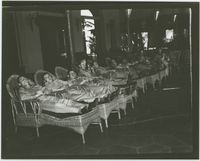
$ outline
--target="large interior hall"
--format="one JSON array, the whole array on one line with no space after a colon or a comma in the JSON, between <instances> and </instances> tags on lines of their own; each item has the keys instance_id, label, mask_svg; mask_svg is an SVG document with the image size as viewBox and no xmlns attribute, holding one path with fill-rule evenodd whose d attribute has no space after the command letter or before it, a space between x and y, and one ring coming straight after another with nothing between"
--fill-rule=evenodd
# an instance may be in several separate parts
<instances>
[{"instance_id":1,"label":"large interior hall","mask_svg":"<svg viewBox=\"0 0 200 161\"><path fill-rule=\"evenodd\" d=\"M199 4L195 2L160 3L118 2L38 2L2 1L2 104L1 108L2 126L2 159L9 159L125 159L158 158L165 159L169 158L186 159L199 157L199 133L198 79L199 39Z\"/></svg>"}]
</instances>

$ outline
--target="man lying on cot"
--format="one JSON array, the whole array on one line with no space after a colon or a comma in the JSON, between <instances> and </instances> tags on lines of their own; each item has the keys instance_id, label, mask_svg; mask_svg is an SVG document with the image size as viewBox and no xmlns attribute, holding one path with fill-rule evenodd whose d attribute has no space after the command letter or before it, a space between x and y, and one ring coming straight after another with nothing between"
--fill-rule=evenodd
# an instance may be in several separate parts
<instances>
[{"instance_id":1,"label":"man lying on cot","mask_svg":"<svg viewBox=\"0 0 200 161\"><path fill-rule=\"evenodd\" d=\"M49 73L45 73L43 76L45 88L49 93L58 91L58 92L62 91L61 93L62 97L73 100L78 101L84 102L88 102L88 103L92 102L96 99L100 98L105 97L111 93L116 90L116 88L111 86L112 85L104 84L94 84L94 82L90 81L94 78L90 77L80 77L76 78L76 75L74 71L72 73L70 70L72 80L64 81L59 80L57 79Z\"/></svg>"},{"instance_id":2,"label":"man lying on cot","mask_svg":"<svg viewBox=\"0 0 200 161\"><path fill-rule=\"evenodd\" d=\"M78 77L76 73L74 71L70 71L69 74L69 78L70 78L68 82L70 82L71 86L78 86L80 88L85 88L89 90L93 93L96 98L101 98L106 97L110 94L116 91L117 90L115 86L114 88L109 80L99 77Z\"/></svg>"},{"instance_id":3,"label":"man lying on cot","mask_svg":"<svg viewBox=\"0 0 200 161\"><path fill-rule=\"evenodd\" d=\"M95 100L95 96L89 89L81 87L82 86L73 86L73 84L71 82L67 81L63 81L56 78L52 75L49 73L47 72L43 74L43 84L46 91L48 91L48 93L56 92L56 91L60 93L62 96L62 97L77 101L92 102Z\"/></svg>"},{"instance_id":4,"label":"man lying on cot","mask_svg":"<svg viewBox=\"0 0 200 161\"><path fill-rule=\"evenodd\" d=\"M28 79L22 76L19 76L17 80L19 85L19 95L21 100L25 100L36 99L38 100L41 107L44 110L61 113L81 113L82 109L84 109L87 105L67 99L61 99L54 96L49 96L44 93L46 93L46 89L38 85L35 85L35 83Z\"/></svg>"}]
</instances>

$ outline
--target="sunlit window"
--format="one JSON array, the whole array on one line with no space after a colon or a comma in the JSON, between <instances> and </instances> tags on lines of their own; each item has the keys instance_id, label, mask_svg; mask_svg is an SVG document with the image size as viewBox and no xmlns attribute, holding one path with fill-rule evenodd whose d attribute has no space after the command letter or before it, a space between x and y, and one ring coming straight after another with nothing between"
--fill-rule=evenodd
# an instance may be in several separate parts
<instances>
[{"instance_id":1,"label":"sunlit window","mask_svg":"<svg viewBox=\"0 0 200 161\"><path fill-rule=\"evenodd\" d=\"M142 32L141 34L143 43L144 45L144 49L147 49L148 47L148 32Z\"/></svg>"},{"instance_id":2,"label":"sunlit window","mask_svg":"<svg viewBox=\"0 0 200 161\"><path fill-rule=\"evenodd\" d=\"M92 17L93 17L92 13L88 10L81 10L81 16Z\"/></svg>"},{"instance_id":3,"label":"sunlit window","mask_svg":"<svg viewBox=\"0 0 200 161\"><path fill-rule=\"evenodd\" d=\"M81 10L81 15L83 18L82 24L83 28L82 26L82 32L83 30L85 40L86 52L89 55L90 54L94 55L95 54L96 42L95 31L94 33L95 29L95 21L94 21L92 13L88 10Z\"/></svg>"},{"instance_id":4,"label":"sunlit window","mask_svg":"<svg viewBox=\"0 0 200 161\"><path fill-rule=\"evenodd\" d=\"M93 49L92 49L95 42L93 41L95 41L95 37L93 33L94 29L95 29L94 24L94 20L92 19L84 19L84 25L85 23L84 28L85 37L86 43L85 41L86 45L86 53L88 54L92 54L93 50L92 52Z\"/></svg>"},{"instance_id":5,"label":"sunlit window","mask_svg":"<svg viewBox=\"0 0 200 161\"><path fill-rule=\"evenodd\" d=\"M173 40L174 38L174 30L172 28L171 30L167 29L166 32L166 41L169 42Z\"/></svg>"}]
</instances>

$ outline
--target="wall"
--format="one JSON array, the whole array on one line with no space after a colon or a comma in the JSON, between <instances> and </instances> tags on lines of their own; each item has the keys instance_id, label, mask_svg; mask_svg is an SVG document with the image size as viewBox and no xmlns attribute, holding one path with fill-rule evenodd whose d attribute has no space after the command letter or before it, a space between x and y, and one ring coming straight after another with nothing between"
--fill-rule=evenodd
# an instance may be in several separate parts
<instances>
[{"instance_id":1,"label":"wall","mask_svg":"<svg viewBox=\"0 0 200 161\"><path fill-rule=\"evenodd\" d=\"M16 12L15 23L16 21L17 26L18 36L18 40L22 61L24 67L25 73L32 73L39 69L43 69L43 64L41 47L40 36L38 27L36 25L31 17L31 12Z\"/></svg>"},{"instance_id":2,"label":"wall","mask_svg":"<svg viewBox=\"0 0 200 161\"><path fill-rule=\"evenodd\" d=\"M19 44L22 61L25 71L25 73L33 73L37 70L39 69L43 69L44 65L43 64L43 60L41 47L40 34L38 26L34 23L34 12L28 12L22 11L24 12L16 12L16 16L15 20L17 24L18 28L18 38L19 36L18 42ZM101 27L100 31L105 31L101 33L104 36L101 36L102 41L103 45L100 45L105 47L105 53L108 53L111 48L111 47L116 48L120 47L120 29L119 10L101 10L101 13L100 20L102 17L103 21L100 27ZM72 37L74 53L76 54L85 52L84 42L82 32L80 10L72 10L71 13L72 36ZM113 42L111 46L111 33L112 31ZM112 21L113 27L111 30L110 26ZM75 55L75 57L77 56L79 55Z\"/></svg>"},{"instance_id":3,"label":"wall","mask_svg":"<svg viewBox=\"0 0 200 161\"><path fill-rule=\"evenodd\" d=\"M71 20L72 32L72 37L74 52L76 53L83 52L85 51L84 46L84 42L82 33L81 18L80 14L80 10L72 10L71 13L71 18L72 22Z\"/></svg>"},{"instance_id":4,"label":"wall","mask_svg":"<svg viewBox=\"0 0 200 161\"><path fill-rule=\"evenodd\" d=\"M119 12L120 14L119 10L102 10L104 22L105 40L105 46L107 51L109 51L111 47L117 48L120 47L120 22L119 15L120 17ZM111 31L110 26L111 28L110 24L112 23L113 20L113 28L112 28L114 35L113 35L115 40L113 45L115 46L111 46Z\"/></svg>"},{"instance_id":5,"label":"wall","mask_svg":"<svg viewBox=\"0 0 200 161\"><path fill-rule=\"evenodd\" d=\"M9 13L3 12L2 17L2 73L4 73L5 74L3 78L7 81L8 77L13 74L18 73L20 70L20 60L18 55L17 44L16 36L15 31L13 18L14 18L12 13ZM4 85L3 87L5 87Z\"/></svg>"}]
</instances>

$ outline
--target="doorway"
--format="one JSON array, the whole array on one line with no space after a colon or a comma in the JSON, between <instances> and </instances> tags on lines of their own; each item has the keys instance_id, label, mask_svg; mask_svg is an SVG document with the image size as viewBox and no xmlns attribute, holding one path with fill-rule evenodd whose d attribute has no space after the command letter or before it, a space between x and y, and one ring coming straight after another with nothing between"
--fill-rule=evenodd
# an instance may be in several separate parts
<instances>
[{"instance_id":1,"label":"doorway","mask_svg":"<svg viewBox=\"0 0 200 161\"><path fill-rule=\"evenodd\" d=\"M39 27L40 35L42 50L44 69L49 71L53 73L56 66L61 66L65 68L69 68L70 66L70 61L67 57L66 54L68 50L69 52L69 46L67 41L65 37L67 37L65 35L67 31L65 23L65 19L64 15L57 17L59 16L52 17L54 16L47 16L41 15L37 17L37 23Z\"/></svg>"}]
</instances>

